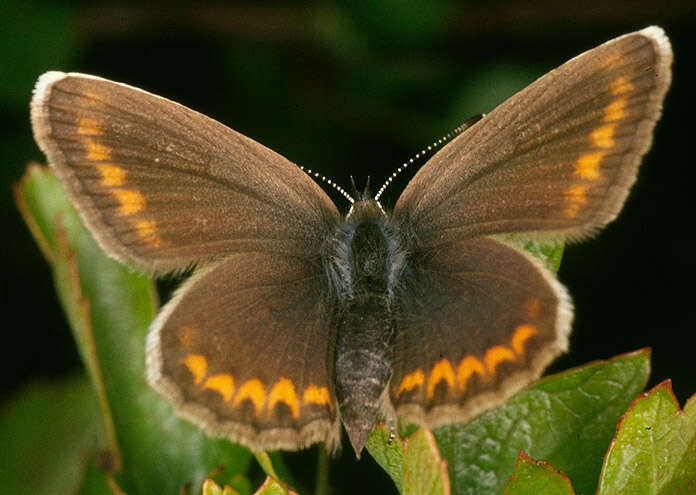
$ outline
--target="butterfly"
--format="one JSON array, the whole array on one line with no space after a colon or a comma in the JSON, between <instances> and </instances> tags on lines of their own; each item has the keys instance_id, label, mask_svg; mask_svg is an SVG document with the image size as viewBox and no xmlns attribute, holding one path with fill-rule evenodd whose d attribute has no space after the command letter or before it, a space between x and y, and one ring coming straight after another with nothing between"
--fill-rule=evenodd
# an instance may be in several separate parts
<instances>
[{"instance_id":1,"label":"butterfly","mask_svg":"<svg viewBox=\"0 0 696 495\"><path fill-rule=\"evenodd\" d=\"M30 106L34 136L88 228L106 252L125 263L157 275L198 266L153 321L147 341L147 377L152 386L172 403L176 412L210 432L255 449L299 449L321 441L333 450L340 444L342 424L358 457L378 419L431 426L462 422L502 402L536 378L555 357L567 349L573 309L567 291L537 259L503 241L500 235L519 232L550 240L581 240L616 218L634 182L642 156L647 152L670 80L672 55L669 41L660 28L650 27L612 40L578 56L534 82L453 138L419 169L389 213L368 192L356 194L349 213L344 217L318 184L285 157L203 115L171 101L127 85L84 74L49 72L39 77Z\"/></svg>"}]
</instances>

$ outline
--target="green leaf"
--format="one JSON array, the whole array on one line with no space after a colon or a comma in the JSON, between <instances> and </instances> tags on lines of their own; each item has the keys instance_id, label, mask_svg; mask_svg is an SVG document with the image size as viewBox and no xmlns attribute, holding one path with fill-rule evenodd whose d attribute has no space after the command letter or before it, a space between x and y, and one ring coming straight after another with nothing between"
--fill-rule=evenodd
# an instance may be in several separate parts
<instances>
[{"instance_id":1,"label":"green leaf","mask_svg":"<svg viewBox=\"0 0 696 495\"><path fill-rule=\"evenodd\" d=\"M107 257L83 226L52 173L36 166L30 168L15 192L20 210L54 270L57 289L73 327L77 343L99 396L103 398L102 411L108 431L110 423L115 433L110 443L119 485L128 493L176 493L187 483L197 488L214 468L221 468L227 477L244 470L249 466L251 453L224 440L211 439L195 426L173 416L171 405L147 386L145 379L145 337L157 307L154 289L148 278Z\"/></svg>"},{"instance_id":2,"label":"green leaf","mask_svg":"<svg viewBox=\"0 0 696 495\"><path fill-rule=\"evenodd\" d=\"M31 166L20 185L15 188L15 196L19 209L47 259L51 262L57 293L72 330L80 353L98 397L109 448L117 463L120 467L120 455L112 415L94 346L89 301L83 293L79 278L78 263L74 252L68 245L67 232L79 230L81 224L75 215L63 215L64 211L73 211L65 196L61 194L53 194L56 184L55 179L49 172L47 176L39 166ZM75 244L91 239L85 234L79 239L74 239ZM53 216L51 212L59 212Z\"/></svg>"},{"instance_id":3,"label":"green leaf","mask_svg":"<svg viewBox=\"0 0 696 495\"><path fill-rule=\"evenodd\" d=\"M204 495L238 495L238 492L228 485L225 485L223 489L218 485L211 479L204 480L201 493Z\"/></svg>"},{"instance_id":4,"label":"green leaf","mask_svg":"<svg viewBox=\"0 0 696 495\"><path fill-rule=\"evenodd\" d=\"M560 266L564 249L564 243L559 241L542 241L535 239L533 234L499 234L501 235L492 236L499 240L531 254L542 262L546 268L553 273L557 272Z\"/></svg>"},{"instance_id":5,"label":"green leaf","mask_svg":"<svg viewBox=\"0 0 696 495\"><path fill-rule=\"evenodd\" d=\"M264 451L254 451L253 453L258 463L265 473L270 476L277 477L271 458L268 452Z\"/></svg>"},{"instance_id":6,"label":"green leaf","mask_svg":"<svg viewBox=\"0 0 696 495\"><path fill-rule=\"evenodd\" d=\"M390 428L383 423L379 423L373 430L367 440L366 447L369 453L393 480L399 492L403 492L402 478L403 476L403 456L404 448L403 443L397 434L393 436Z\"/></svg>"},{"instance_id":7,"label":"green leaf","mask_svg":"<svg viewBox=\"0 0 696 495\"><path fill-rule=\"evenodd\" d=\"M80 492L74 492L83 495L101 495L105 494L116 495L123 495L123 492L118 492L119 488L115 482L111 473L106 472L105 468L108 461L108 454L102 452L92 456L89 461L81 485Z\"/></svg>"},{"instance_id":8,"label":"green leaf","mask_svg":"<svg viewBox=\"0 0 696 495\"><path fill-rule=\"evenodd\" d=\"M269 475L259 489L253 495L297 495L296 492L289 488L284 484L279 481L275 478Z\"/></svg>"},{"instance_id":9,"label":"green leaf","mask_svg":"<svg viewBox=\"0 0 696 495\"><path fill-rule=\"evenodd\" d=\"M264 451L254 451L253 454L257 462L265 473L270 476L294 487L295 482L283 460L281 451L268 452Z\"/></svg>"},{"instance_id":10,"label":"green leaf","mask_svg":"<svg viewBox=\"0 0 696 495\"><path fill-rule=\"evenodd\" d=\"M82 483L90 461L89 452L99 448L99 438L103 436L99 419L99 405L88 380L84 375L50 382L43 381L30 384L5 403L0 411L0 483L3 493L47 494L66 493L75 493Z\"/></svg>"},{"instance_id":11,"label":"green leaf","mask_svg":"<svg viewBox=\"0 0 696 495\"><path fill-rule=\"evenodd\" d=\"M556 470L548 463L544 461L537 461L521 450L519 457L518 463L514 474L508 483L504 491L505 495L573 495L574 493L569 479L562 473Z\"/></svg>"},{"instance_id":12,"label":"green leaf","mask_svg":"<svg viewBox=\"0 0 696 495\"><path fill-rule=\"evenodd\" d=\"M620 422L617 434L606 456L600 479L599 494L650 494L671 495L696 493L696 396L691 397L682 412L672 391L671 383L668 379L635 400Z\"/></svg>"},{"instance_id":13,"label":"green leaf","mask_svg":"<svg viewBox=\"0 0 696 495\"><path fill-rule=\"evenodd\" d=\"M568 475L579 494L594 491L601 467L600 460L609 445L617 421L635 396L644 388L649 372L649 352L645 350L620 356L605 362L597 362L543 379L515 396L505 404L478 417L466 424L445 426L434 430L443 457L447 460L453 493L498 494L503 490L510 476L514 472L520 450L528 452L535 458L545 460Z\"/></svg>"},{"instance_id":14,"label":"green leaf","mask_svg":"<svg viewBox=\"0 0 696 495\"><path fill-rule=\"evenodd\" d=\"M450 487L446 461L442 460L434 437L430 429L420 428L403 441L403 494L408 495L449 495Z\"/></svg>"},{"instance_id":15,"label":"green leaf","mask_svg":"<svg viewBox=\"0 0 696 495\"><path fill-rule=\"evenodd\" d=\"M394 439L391 435L391 429L383 423L379 423L368 439L366 446L371 455L376 461L392 478L399 492L406 494L442 494L449 493L449 479L446 462L442 460L433 435L430 430L423 428L417 428L402 441L397 435Z\"/></svg>"}]
</instances>

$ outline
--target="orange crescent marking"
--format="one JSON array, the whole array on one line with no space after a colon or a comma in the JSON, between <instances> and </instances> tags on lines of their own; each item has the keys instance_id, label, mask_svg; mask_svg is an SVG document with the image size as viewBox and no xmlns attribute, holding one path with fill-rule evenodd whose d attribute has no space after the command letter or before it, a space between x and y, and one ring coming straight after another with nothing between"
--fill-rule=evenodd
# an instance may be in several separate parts
<instances>
[{"instance_id":1,"label":"orange crescent marking","mask_svg":"<svg viewBox=\"0 0 696 495\"><path fill-rule=\"evenodd\" d=\"M508 361L514 361L515 357L514 353L506 347L498 345L491 348L487 350L484 359L488 370L490 374L495 374L495 369L501 362Z\"/></svg>"},{"instance_id":2,"label":"orange crescent marking","mask_svg":"<svg viewBox=\"0 0 696 495\"><path fill-rule=\"evenodd\" d=\"M535 319L539 316L541 308L541 300L536 297L530 297L526 302L524 308L526 313L528 317Z\"/></svg>"},{"instance_id":3,"label":"orange crescent marking","mask_svg":"<svg viewBox=\"0 0 696 495\"><path fill-rule=\"evenodd\" d=\"M623 56L618 52L612 52L606 56L606 58L602 63L602 67L605 68L611 67L617 65L623 60Z\"/></svg>"},{"instance_id":4,"label":"orange crescent marking","mask_svg":"<svg viewBox=\"0 0 696 495\"><path fill-rule=\"evenodd\" d=\"M295 419L298 419L299 415L299 402L294 385L291 380L281 377L273 386L269 394L269 402L268 406L269 410L273 409L277 402L284 402L291 410L292 414Z\"/></svg>"},{"instance_id":5,"label":"orange crescent marking","mask_svg":"<svg viewBox=\"0 0 696 495\"><path fill-rule=\"evenodd\" d=\"M605 113L603 120L605 122L609 122L622 120L627 117L626 107L627 99L626 97L621 97L608 104L604 111Z\"/></svg>"},{"instance_id":6,"label":"orange crescent marking","mask_svg":"<svg viewBox=\"0 0 696 495\"><path fill-rule=\"evenodd\" d=\"M425 379L423 371L420 368L408 374L402 379L397 392L398 397L402 392L406 391L410 391L414 388L423 384Z\"/></svg>"},{"instance_id":7,"label":"orange crescent marking","mask_svg":"<svg viewBox=\"0 0 696 495\"><path fill-rule=\"evenodd\" d=\"M601 160L604 156L605 152L600 151L598 152L594 152L581 155L577 160L575 164L575 174L585 179L596 179L600 177L599 166Z\"/></svg>"},{"instance_id":8,"label":"orange crescent marking","mask_svg":"<svg viewBox=\"0 0 696 495\"><path fill-rule=\"evenodd\" d=\"M207 378L203 386L204 389L210 389L220 393L225 401L229 401L234 393L234 381L231 375L227 374L218 374Z\"/></svg>"},{"instance_id":9,"label":"orange crescent marking","mask_svg":"<svg viewBox=\"0 0 696 495\"><path fill-rule=\"evenodd\" d=\"M111 191L117 199L120 204L120 208L119 215L130 215L142 211L145 207L145 198L139 190L131 189L115 189Z\"/></svg>"},{"instance_id":10,"label":"orange crescent marking","mask_svg":"<svg viewBox=\"0 0 696 495\"><path fill-rule=\"evenodd\" d=\"M603 148L610 148L615 146L614 131L616 124L614 123L605 125L596 129L590 133L590 139L593 145Z\"/></svg>"},{"instance_id":11,"label":"orange crescent marking","mask_svg":"<svg viewBox=\"0 0 696 495\"><path fill-rule=\"evenodd\" d=\"M199 331L194 327L186 325L180 325L177 329L177 338L181 344L188 347L193 343L193 338Z\"/></svg>"},{"instance_id":12,"label":"orange crescent marking","mask_svg":"<svg viewBox=\"0 0 696 495\"><path fill-rule=\"evenodd\" d=\"M111 155L111 148L91 139L86 139L85 144L87 151L87 157L89 160L102 161L110 159Z\"/></svg>"},{"instance_id":13,"label":"orange crescent marking","mask_svg":"<svg viewBox=\"0 0 696 495\"><path fill-rule=\"evenodd\" d=\"M153 248L158 248L162 243L162 239L156 234L157 228L155 220L151 219L140 219L132 221L132 223L135 228L138 235L146 244Z\"/></svg>"},{"instance_id":14,"label":"orange crescent marking","mask_svg":"<svg viewBox=\"0 0 696 495\"><path fill-rule=\"evenodd\" d=\"M482 377L484 377L486 373L482 362L473 356L469 355L462 360L458 366L457 373L458 383L461 390L465 392L467 384L469 378L475 373Z\"/></svg>"},{"instance_id":15,"label":"orange crescent marking","mask_svg":"<svg viewBox=\"0 0 696 495\"><path fill-rule=\"evenodd\" d=\"M258 415L262 409L266 399L265 388L259 379L250 379L240 386L239 390L234 400L234 405L236 406L244 400L247 399L251 400L254 406L256 414Z\"/></svg>"},{"instance_id":16,"label":"orange crescent marking","mask_svg":"<svg viewBox=\"0 0 696 495\"><path fill-rule=\"evenodd\" d=\"M522 324L517 326L511 340L511 344L513 349L517 355L524 355L524 347L527 340L533 336L539 333L537 329L533 325L529 324Z\"/></svg>"},{"instance_id":17,"label":"orange crescent marking","mask_svg":"<svg viewBox=\"0 0 696 495\"><path fill-rule=\"evenodd\" d=\"M576 204L569 204L563 211L564 216L568 218L575 218L578 214L581 208L580 205Z\"/></svg>"},{"instance_id":18,"label":"orange crescent marking","mask_svg":"<svg viewBox=\"0 0 696 495\"><path fill-rule=\"evenodd\" d=\"M89 102L89 107L103 107L104 97L102 93L95 91L91 89L84 89L83 91L84 97L94 100L95 101Z\"/></svg>"},{"instance_id":19,"label":"orange crescent marking","mask_svg":"<svg viewBox=\"0 0 696 495\"><path fill-rule=\"evenodd\" d=\"M320 387L312 384L308 386L305 390L303 394L303 400L304 404L328 405L331 410L333 410L333 404L331 401L330 395L327 387Z\"/></svg>"},{"instance_id":20,"label":"orange crescent marking","mask_svg":"<svg viewBox=\"0 0 696 495\"><path fill-rule=\"evenodd\" d=\"M118 165L108 164L97 164L96 166L102 176L101 181L101 185L107 187L113 187L122 186L125 182L126 174L126 170Z\"/></svg>"},{"instance_id":21,"label":"orange crescent marking","mask_svg":"<svg viewBox=\"0 0 696 495\"><path fill-rule=\"evenodd\" d=\"M83 116L79 116L77 120L77 134L80 135L99 136L103 135L103 130L98 120L89 117Z\"/></svg>"},{"instance_id":22,"label":"orange crescent marking","mask_svg":"<svg viewBox=\"0 0 696 495\"><path fill-rule=\"evenodd\" d=\"M200 383L205 376L207 372L207 362L206 358L202 355L198 354L189 354L181 361L188 369L194 377L194 383L196 384Z\"/></svg>"},{"instance_id":23,"label":"orange crescent marking","mask_svg":"<svg viewBox=\"0 0 696 495\"><path fill-rule=\"evenodd\" d=\"M611 87L611 92L615 95L630 92L634 90L634 85L630 82L626 76L621 76L612 82Z\"/></svg>"},{"instance_id":24,"label":"orange crescent marking","mask_svg":"<svg viewBox=\"0 0 696 495\"><path fill-rule=\"evenodd\" d=\"M565 199L571 203L562 211L567 218L575 218L582 207L580 206L587 202L587 196L586 196L589 186L585 184L573 184L564 191Z\"/></svg>"},{"instance_id":25,"label":"orange crescent marking","mask_svg":"<svg viewBox=\"0 0 696 495\"><path fill-rule=\"evenodd\" d=\"M435 387L443 380L445 380L450 388L454 388L455 377L453 369L449 361L445 358L436 363L430 372L428 382L428 389L427 394L430 399L434 396Z\"/></svg>"},{"instance_id":26,"label":"orange crescent marking","mask_svg":"<svg viewBox=\"0 0 696 495\"><path fill-rule=\"evenodd\" d=\"M573 184L567 188L564 192L564 196L570 201L581 203L587 203L587 199L586 195L590 185L584 184Z\"/></svg>"}]
</instances>

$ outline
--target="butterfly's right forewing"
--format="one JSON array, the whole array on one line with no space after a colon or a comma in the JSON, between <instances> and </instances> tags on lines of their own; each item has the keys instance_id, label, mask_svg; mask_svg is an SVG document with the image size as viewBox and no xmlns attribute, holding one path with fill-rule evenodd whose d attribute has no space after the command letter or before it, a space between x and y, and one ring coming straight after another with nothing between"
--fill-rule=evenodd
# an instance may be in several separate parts
<instances>
[{"instance_id":1,"label":"butterfly's right forewing","mask_svg":"<svg viewBox=\"0 0 696 495\"><path fill-rule=\"evenodd\" d=\"M478 235L534 231L561 238L578 238L599 229L617 216L635 179L640 161L651 144L653 129L661 113L662 103L670 83L672 54L669 42L660 28L652 27L614 39L578 56L542 77L506 101L447 145L422 167L409 184L395 206L394 217L413 231L415 239L425 247Z\"/></svg>"}]
</instances>

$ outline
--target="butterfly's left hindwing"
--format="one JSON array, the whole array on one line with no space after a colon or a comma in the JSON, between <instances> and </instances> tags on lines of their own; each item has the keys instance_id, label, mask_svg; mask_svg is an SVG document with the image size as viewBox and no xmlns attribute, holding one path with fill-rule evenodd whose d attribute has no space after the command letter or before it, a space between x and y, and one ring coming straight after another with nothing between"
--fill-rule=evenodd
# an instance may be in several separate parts
<instances>
[{"instance_id":1,"label":"butterfly's left hindwing","mask_svg":"<svg viewBox=\"0 0 696 495\"><path fill-rule=\"evenodd\" d=\"M338 445L340 428L332 378L333 349L329 331L329 306L326 300L326 287L320 265L299 258L261 253L244 253L234 255L192 277L163 309L154 324L148 339L148 377L151 384L173 402L176 411L197 423L213 435L223 435L253 449L297 449L323 440L332 449Z\"/></svg>"},{"instance_id":2,"label":"butterfly's left hindwing","mask_svg":"<svg viewBox=\"0 0 696 495\"><path fill-rule=\"evenodd\" d=\"M399 297L394 371L389 390L389 396L400 420L433 426L464 421L504 400L540 375L544 368L567 347L573 309L565 290L540 263L524 253L492 239L481 238L455 242L420 255L414 255L409 263L407 281Z\"/></svg>"}]
</instances>

